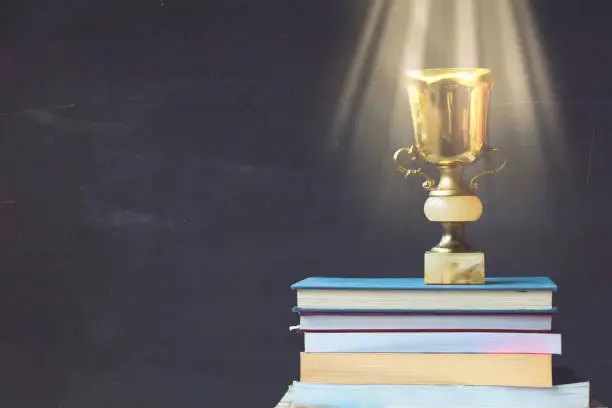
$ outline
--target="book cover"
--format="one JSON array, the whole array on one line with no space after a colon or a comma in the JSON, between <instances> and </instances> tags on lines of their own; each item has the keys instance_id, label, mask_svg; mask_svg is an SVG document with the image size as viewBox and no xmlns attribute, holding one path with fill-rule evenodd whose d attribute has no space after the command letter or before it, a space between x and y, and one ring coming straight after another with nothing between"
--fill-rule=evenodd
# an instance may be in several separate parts
<instances>
[{"instance_id":1,"label":"book cover","mask_svg":"<svg viewBox=\"0 0 612 408\"><path fill-rule=\"evenodd\" d=\"M292 290L340 290L344 289L351 290L418 290L441 291L466 291L485 290L518 291L545 290L556 291L557 287L552 280L547 277L541 276L537 277L487 277L484 285L426 285L423 278L348 278L326 277L309 277L291 285Z\"/></svg>"}]
</instances>

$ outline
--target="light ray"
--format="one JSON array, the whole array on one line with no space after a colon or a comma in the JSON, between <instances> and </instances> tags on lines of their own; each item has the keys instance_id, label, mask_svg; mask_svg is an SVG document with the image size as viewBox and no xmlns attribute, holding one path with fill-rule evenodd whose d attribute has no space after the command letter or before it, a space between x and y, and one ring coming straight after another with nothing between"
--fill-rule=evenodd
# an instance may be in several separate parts
<instances>
[{"instance_id":1,"label":"light ray","mask_svg":"<svg viewBox=\"0 0 612 408\"><path fill-rule=\"evenodd\" d=\"M345 147L351 174L365 182L374 182L378 191L369 193L381 196L395 193L389 191L390 179L398 176L388 166L393 150L412 144L412 124L407 94L403 82L403 74L407 69L442 68L439 64L446 63L456 67L476 67L491 68L496 72L489 119L489 133L492 145L510 149L520 157L510 157L510 169L513 163L521 163L503 177L523 184L523 193L546 185L544 167L551 152L549 145L563 147L564 140L549 138L559 134L560 123L556 105L545 101L554 101L555 97L537 28L527 0L390 0L384 4L390 8L382 30L379 26L385 13L382 0L374 2L357 47L353 63L348 73L332 127L332 136L336 142L341 133L351 140ZM525 210L536 216L542 210L533 205ZM370 51L373 46L379 47L374 54ZM529 223L529 217L523 214L522 219ZM385 211L384 202L377 211Z\"/></svg>"},{"instance_id":2,"label":"light ray","mask_svg":"<svg viewBox=\"0 0 612 408\"><path fill-rule=\"evenodd\" d=\"M333 119L331 130L332 139L337 143L343 129L347 122L352 103L354 99L361 73L362 73L366 62L366 56L374 40L374 33L377 23L381 17L385 0L373 0L371 8L367 13L367 16L357 44L356 50L341 90L341 94L338 100L336 112Z\"/></svg>"}]
</instances>

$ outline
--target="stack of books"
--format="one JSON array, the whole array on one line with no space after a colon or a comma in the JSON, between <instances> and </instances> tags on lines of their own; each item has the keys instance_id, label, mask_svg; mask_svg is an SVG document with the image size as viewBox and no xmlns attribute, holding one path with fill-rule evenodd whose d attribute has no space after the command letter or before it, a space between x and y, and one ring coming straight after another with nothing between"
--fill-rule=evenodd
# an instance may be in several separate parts
<instances>
[{"instance_id":1,"label":"stack of books","mask_svg":"<svg viewBox=\"0 0 612 408\"><path fill-rule=\"evenodd\" d=\"M422 278L324 278L312 277L296 283L291 287L297 292L297 305L293 310L299 314L299 325L290 328L304 335L304 349L300 358L300 379L292 384L282 403L292 406L385 408L392 407L442 408L457 407L508 408L588 408L590 399L589 384L569 369L552 366L552 355L561 353L561 335L551 331L551 321L556 309L553 305L553 294L557 288L551 280L545 277L488 278L484 285L425 285Z\"/></svg>"}]
</instances>

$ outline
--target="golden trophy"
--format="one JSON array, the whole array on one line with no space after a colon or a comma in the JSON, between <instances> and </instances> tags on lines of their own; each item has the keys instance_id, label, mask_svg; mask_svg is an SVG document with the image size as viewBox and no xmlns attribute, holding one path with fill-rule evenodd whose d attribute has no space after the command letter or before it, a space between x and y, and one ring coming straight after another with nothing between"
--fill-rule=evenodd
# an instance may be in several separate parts
<instances>
[{"instance_id":1,"label":"golden trophy","mask_svg":"<svg viewBox=\"0 0 612 408\"><path fill-rule=\"evenodd\" d=\"M426 178L422 185L430 193L424 205L424 212L428 220L441 223L443 230L442 238L437 245L426 252L424 266L426 284L482 284L485 280L484 253L471 248L465 239L464 232L466 222L476 222L482 214L483 208L481 201L473 192L479 188L478 178L483 175L491 175L500 171L506 164L506 158L498 168L482 171L473 176L468 184L464 181L463 176L466 167L477 161L486 153L500 151L487 145L487 118L490 96L493 85L493 75L490 69L471 69L449 68L412 71L406 72L406 87L409 95L414 132L414 145L397 150L393 158L404 176L419 175ZM438 183L420 168L411 168L400 164L403 155L414 161L419 159L437 166L441 174Z\"/></svg>"}]
</instances>

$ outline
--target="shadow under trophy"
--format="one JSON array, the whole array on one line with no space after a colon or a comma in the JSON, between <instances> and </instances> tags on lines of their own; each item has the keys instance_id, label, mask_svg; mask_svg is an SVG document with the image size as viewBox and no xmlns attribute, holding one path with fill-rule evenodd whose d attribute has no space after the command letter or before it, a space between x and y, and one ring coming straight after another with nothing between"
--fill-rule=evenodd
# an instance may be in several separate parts
<instances>
[{"instance_id":1,"label":"shadow under trophy","mask_svg":"<svg viewBox=\"0 0 612 408\"><path fill-rule=\"evenodd\" d=\"M481 217L483 209L481 201L473 192L479 188L478 177L495 174L506 166L506 158L498 168L478 172L467 184L463 178L465 168L477 161L486 153L500 151L487 145L487 118L490 96L493 85L493 72L488 69L472 69L447 68L410 71L406 73L405 82L409 97L414 131L414 143L411 147L398 149L393 157L403 175L419 175L426 178L422 185L430 193L424 205L424 212L428 220L441 223L443 230L442 238L438 244L425 253L424 266L425 284L482 284L485 280L485 270L484 253L474 249L466 242L464 234L465 223L477 221ZM420 159L437 166L441 177L438 183L420 168L413 168L401 164L402 155L413 161Z\"/></svg>"}]
</instances>

